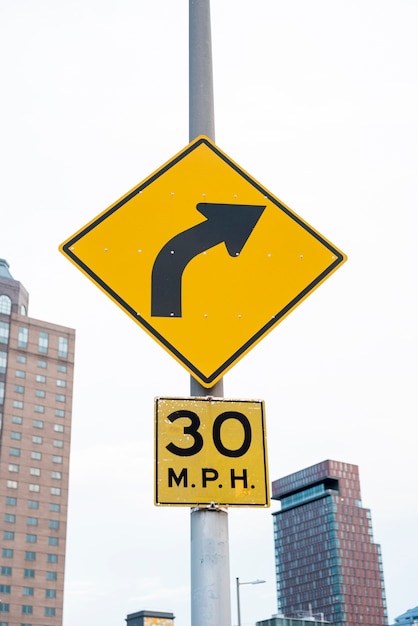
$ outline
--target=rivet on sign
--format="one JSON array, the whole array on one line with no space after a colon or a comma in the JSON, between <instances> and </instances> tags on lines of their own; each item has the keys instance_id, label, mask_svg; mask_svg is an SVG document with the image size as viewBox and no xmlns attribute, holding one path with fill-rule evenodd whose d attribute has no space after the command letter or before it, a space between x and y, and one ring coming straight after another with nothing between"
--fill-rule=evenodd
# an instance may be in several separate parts
<instances>
[{"instance_id":1,"label":"rivet on sign","mask_svg":"<svg viewBox=\"0 0 418 626\"><path fill-rule=\"evenodd\" d=\"M142 252L142 249L138 249L137 252L140 253Z\"/></svg>"},{"instance_id":2,"label":"rivet on sign","mask_svg":"<svg viewBox=\"0 0 418 626\"><path fill-rule=\"evenodd\" d=\"M271 253L267 253L267 256L270 257L272 256Z\"/></svg>"},{"instance_id":3,"label":"rivet on sign","mask_svg":"<svg viewBox=\"0 0 418 626\"><path fill-rule=\"evenodd\" d=\"M241 314L237 314L239 315L237 316L239 319L243 317L242 316Z\"/></svg>"},{"instance_id":4,"label":"rivet on sign","mask_svg":"<svg viewBox=\"0 0 418 626\"><path fill-rule=\"evenodd\" d=\"M206 195L206 193L202 193L202 196L205 197Z\"/></svg>"},{"instance_id":5,"label":"rivet on sign","mask_svg":"<svg viewBox=\"0 0 418 626\"><path fill-rule=\"evenodd\" d=\"M206 312L204 315L204 318L207 318L208 316L208 315Z\"/></svg>"},{"instance_id":6,"label":"rivet on sign","mask_svg":"<svg viewBox=\"0 0 418 626\"><path fill-rule=\"evenodd\" d=\"M301 260L302 259L304 255L302 253L300 256Z\"/></svg>"},{"instance_id":7,"label":"rivet on sign","mask_svg":"<svg viewBox=\"0 0 418 626\"><path fill-rule=\"evenodd\" d=\"M71 245L70 250L74 250L74 246L72 246Z\"/></svg>"},{"instance_id":8,"label":"rivet on sign","mask_svg":"<svg viewBox=\"0 0 418 626\"><path fill-rule=\"evenodd\" d=\"M172 250L169 252L173 255L175 252L176 251Z\"/></svg>"},{"instance_id":9,"label":"rivet on sign","mask_svg":"<svg viewBox=\"0 0 418 626\"><path fill-rule=\"evenodd\" d=\"M104 251L107 252L108 250L108 248L104 248Z\"/></svg>"},{"instance_id":10,"label":"rivet on sign","mask_svg":"<svg viewBox=\"0 0 418 626\"><path fill-rule=\"evenodd\" d=\"M175 195L175 192L172 191L170 195L173 196Z\"/></svg>"}]
</instances>

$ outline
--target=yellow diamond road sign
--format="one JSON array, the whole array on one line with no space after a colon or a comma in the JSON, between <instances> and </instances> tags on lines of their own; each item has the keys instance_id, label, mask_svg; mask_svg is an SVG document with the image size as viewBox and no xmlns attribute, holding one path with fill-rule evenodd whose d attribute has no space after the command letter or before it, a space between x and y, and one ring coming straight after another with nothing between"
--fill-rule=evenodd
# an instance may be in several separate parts
<instances>
[{"instance_id":1,"label":"yellow diamond road sign","mask_svg":"<svg viewBox=\"0 0 418 626\"><path fill-rule=\"evenodd\" d=\"M156 398L155 406L155 503L159 505L184 505L191 506L214 503L227 506L268 506L270 501L269 490L264 402L254 400L229 400L204 397L200 398Z\"/></svg>"},{"instance_id":2,"label":"yellow diamond road sign","mask_svg":"<svg viewBox=\"0 0 418 626\"><path fill-rule=\"evenodd\" d=\"M345 261L344 254L265 189L207 138L201 135L168 162L63 243L59 249L82 271L206 387L212 387L230 368Z\"/></svg>"}]
</instances>

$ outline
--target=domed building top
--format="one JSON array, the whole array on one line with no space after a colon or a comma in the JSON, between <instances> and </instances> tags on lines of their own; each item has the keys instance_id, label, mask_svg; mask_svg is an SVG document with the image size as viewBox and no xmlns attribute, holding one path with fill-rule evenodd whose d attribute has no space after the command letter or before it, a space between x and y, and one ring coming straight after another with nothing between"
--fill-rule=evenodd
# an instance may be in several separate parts
<instances>
[{"instance_id":1,"label":"domed building top","mask_svg":"<svg viewBox=\"0 0 418 626\"><path fill-rule=\"evenodd\" d=\"M9 266L8 262L4 259L0 259L0 278L4 278L14 280L9 270Z\"/></svg>"}]
</instances>

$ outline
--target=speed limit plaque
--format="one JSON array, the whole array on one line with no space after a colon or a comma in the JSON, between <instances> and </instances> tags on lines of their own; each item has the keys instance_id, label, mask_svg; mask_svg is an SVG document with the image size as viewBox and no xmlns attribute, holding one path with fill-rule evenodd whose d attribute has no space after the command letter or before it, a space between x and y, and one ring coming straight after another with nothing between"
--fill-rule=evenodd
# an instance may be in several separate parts
<instances>
[{"instance_id":1,"label":"speed limit plaque","mask_svg":"<svg viewBox=\"0 0 418 626\"><path fill-rule=\"evenodd\" d=\"M155 398L155 505L198 506L214 503L223 506L266 507L270 505L264 402L256 400L230 400L207 397L182 398Z\"/></svg>"}]
</instances>

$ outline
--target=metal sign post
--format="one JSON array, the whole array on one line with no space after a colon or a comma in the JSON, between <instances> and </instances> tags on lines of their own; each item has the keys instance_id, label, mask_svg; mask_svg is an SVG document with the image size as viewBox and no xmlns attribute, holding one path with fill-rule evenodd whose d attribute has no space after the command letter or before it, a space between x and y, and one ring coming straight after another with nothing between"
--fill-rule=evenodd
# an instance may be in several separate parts
<instances>
[{"instance_id":1,"label":"metal sign post","mask_svg":"<svg viewBox=\"0 0 418 626\"><path fill-rule=\"evenodd\" d=\"M203 508L199 507L191 509L191 626L231 626L231 616L228 525L228 513L215 505ZM213 83L210 11L210 0L189 0L189 141L202 134L215 141ZM190 389L191 396L206 396L223 397L223 381L221 378L212 388L205 388L191 376Z\"/></svg>"}]
</instances>

